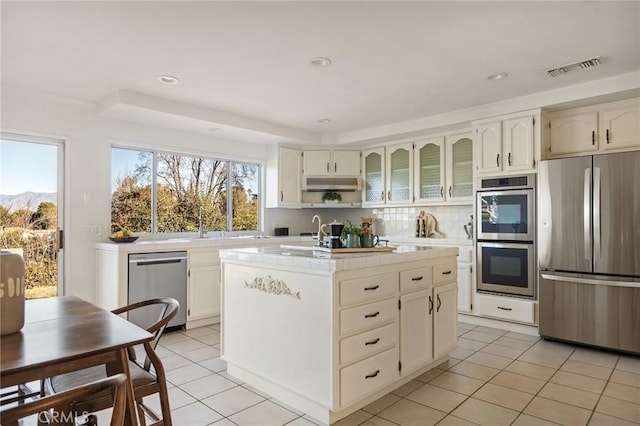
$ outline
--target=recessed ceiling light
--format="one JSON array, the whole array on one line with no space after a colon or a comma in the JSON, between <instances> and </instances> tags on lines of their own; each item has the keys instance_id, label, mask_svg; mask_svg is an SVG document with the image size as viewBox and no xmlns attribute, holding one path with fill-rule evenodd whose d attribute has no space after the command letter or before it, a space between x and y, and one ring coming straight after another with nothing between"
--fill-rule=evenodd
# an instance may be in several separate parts
<instances>
[{"instance_id":1,"label":"recessed ceiling light","mask_svg":"<svg viewBox=\"0 0 640 426\"><path fill-rule=\"evenodd\" d=\"M508 77L508 74L503 72L494 74L488 76L487 79L491 81L495 81L504 79Z\"/></svg>"},{"instance_id":2,"label":"recessed ceiling light","mask_svg":"<svg viewBox=\"0 0 640 426\"><path fill-rule=\"evenodd\" d=\"M332 120L328 118L325 118L317 120L318 123L322 124L326 124L332 122Z\"/></svg>"},{"instance_id":3,"label":"recessed ceiling light","mask_svg":"<svg viewBox=\"0 0 640 426\"><path fill-rule=\"evenodd\" d=\"M159 81L166 84L177 84L181 81L177 77L168 75L162 75L158 77L158 79Z\"/></svg>"},{"instance_id":4,"label":"recessed ceiling light","mask_svg":"<svg viewBox=\"0 0 640 426\"><path fill-rule=\"evenodd\" d=\"M313 57L315 58L311 58L310 63L312 66L318 67L320 68L329 66L332 62L329 58L323 57Z\"/></svg>"}]
</instances>

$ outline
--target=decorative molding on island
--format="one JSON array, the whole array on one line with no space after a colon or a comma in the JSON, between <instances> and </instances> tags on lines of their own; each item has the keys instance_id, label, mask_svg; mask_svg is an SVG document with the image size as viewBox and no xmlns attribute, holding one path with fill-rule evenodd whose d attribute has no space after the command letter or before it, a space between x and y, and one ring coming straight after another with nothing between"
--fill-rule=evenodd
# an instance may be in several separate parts
<instances>
[{"instance_id":1,"label":"decorative molding on island","mask_svg":"<svg viewBox=\"0 0 640 426\"><path fill-rule=\"evenodd\" d=\"M221 357L227 361L228 373L322 422L330 424L354 412L447 360L450 352L457 346L457 247L400 246L392 253L327 254L307 249L271 247L220 250L222 270ZM264 293L286 295L292 297L265 297Z\"/></svg>"}]
</instances>

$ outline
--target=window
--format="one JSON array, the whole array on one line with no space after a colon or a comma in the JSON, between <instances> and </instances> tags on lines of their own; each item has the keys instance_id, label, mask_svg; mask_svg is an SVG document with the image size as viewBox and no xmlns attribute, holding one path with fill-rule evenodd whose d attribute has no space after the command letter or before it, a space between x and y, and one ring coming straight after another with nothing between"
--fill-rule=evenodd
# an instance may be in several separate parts
<instances>
[{"instance_id":1,"label":"window","mask_svg":"<svg viewBox=\"0 0 640 426\"><path fill-rule=\"evenodd\" d=\"M113 232L123 229L139 232L173 233L180 232L198 232L199 220L202 213L203 228L208 231L245 231L258 230L258 216L259 208L258 197L260 169L258 165L224 160L161 152L139 151L122 148L112 148L112 186L111 227ZM231 199L227 196L229 185L232 193Z\"/></svg>"}]
</instances>

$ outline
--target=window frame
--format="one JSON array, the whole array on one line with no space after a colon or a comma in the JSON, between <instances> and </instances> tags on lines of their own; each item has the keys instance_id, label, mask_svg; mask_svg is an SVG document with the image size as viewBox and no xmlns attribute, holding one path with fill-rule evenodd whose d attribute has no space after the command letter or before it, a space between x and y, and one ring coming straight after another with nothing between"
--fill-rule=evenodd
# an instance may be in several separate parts
<instances>
[{"instance_id":1,"label":"window frame","mask_svg":"<svg viewBox=\"0 0 640 426\"><path fill-rule=\"evenodd\" d=\"M227 194L232 187L232 172L234 164L243 164L257 167L256 179L259 193L258 198L257 221L255 230L233 231L233 196L226 196L226 206L227 210L225 231L206 231L205 237L223 237L227 235L231 236L252 235L262 231L264 214L263 180L264 164L258 161L237 159L226 157L220 157L167 150L158 150L141 146L113 144L109 147L111 152L115 149L143 152L151 154L151 232L135 232L139 235L171 237L198 236L198 232L179 231L169 232L158 232L157 190L158 180L158 158L159 154L182 156L214 161L221 161L226 163ZM110 163L110 189L113 185L113 163ZM111 189L109 211L111 211L113 189ZM110 221L109 229L111 229L111 214L109 213Z\"/></svg>"}]
</instances>

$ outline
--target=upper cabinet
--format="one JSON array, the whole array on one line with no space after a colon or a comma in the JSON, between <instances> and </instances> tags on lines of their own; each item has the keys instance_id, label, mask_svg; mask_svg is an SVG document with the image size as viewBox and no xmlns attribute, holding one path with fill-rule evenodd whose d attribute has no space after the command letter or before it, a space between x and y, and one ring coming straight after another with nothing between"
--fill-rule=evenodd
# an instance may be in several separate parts
<instances>
[{"instance_id":1,"label":"upper cabinet","mask_svg":"<svg viewBox=\"0 0 640 426\"><path fill-rule=\"evenodd\" d=\"M445 155L446 163L445 169L446 173L446 189L445 196L447 202L456 203L473 203L473 133L469 132L446 135L445 140L446 151Z\"/></svg>"},{"instance_id":2,"label":"upper cabinet","mask_svg":"<svg viewBox=\"0 0 640 426\"><path fill-rule=\"evenodd\" d=\"M360 151L348 150L305 150L303 153L303 174L307 176L359 176L361 173L360 160Z\"/></svg>"},{"instance_id":3,"label":"upper cabinet","mask_svg":"<svg viewBox=\"0 0 640 426\"><path fill-rule=\"evenodd\" d=\"M414 193L416 202L441 202L445 200L445 138L442 136L416 142L414 150Z\"/></svg>"},{"instance_id":4,"label":"upper cabinet","mask_svg":"<svg viewBox=\"0 0 640 426\"><path fill-rule=\"evenodd\" d=\"M549 129L550 139L548 149L548 157L557 157L589 154L640 149L640 99L635 99L615 102L551 113Z\"/></svg>"},{"instance_id":5,"label":"upper cabinet","mask_svg":"<svg viewBox=\"0 0 640 426\"><path fill-rule=\"evenodd\" d=\"M266 174L267 184L265 185L266 193L266 207L295 208L301 208L301 162L302 156L301 150L288 147L278 146L280 147L274 147L270 150L266 168Z\"/></svg>"},{"instance_id":6,"label":"upper cabinet","mask_svg":"<svg viewBox=\"0 0 640 426\"><path fill-rule=\"evenodd\" d=\"M491 175L510 174L514 172L530 172L535 171L536 160L539 159L539 154L540 138L540 133L536 126L540 121L540 114L538 110L524 113L515 114L474 122L476 145L476 170L478 175Z\"/></svg>"},{"instance_id":7,"label":"upper cabinet","mask_svg":"<svg viewBox=\"0 0 640 426\"><path fill-rule=\"evenodd\" d=\"M386 185L385 180L385 151L384 147L373 148L362 152L363 188L363 197L362 201L363 205L380 205L385 203L385 189Z\"/></svg>"},{"instance_id":8,"label":"upper cabinet","mask_svg":"<svg viewBox=\"0 0 640 426\"><path fill-rule=\"evenodd\" d=\"M413 161L413 143L405 143L405 144L389 146L386 150L386 175L387 197L387 204L405 204L413 202L413 185L412 179Z\"/></svg>"}]
</instances>

